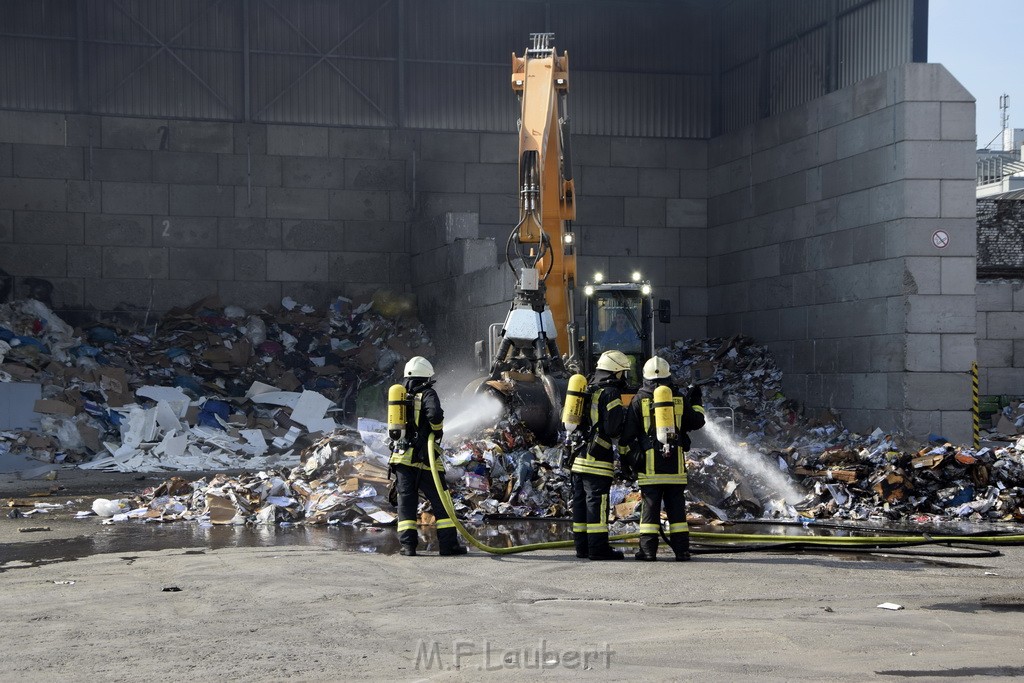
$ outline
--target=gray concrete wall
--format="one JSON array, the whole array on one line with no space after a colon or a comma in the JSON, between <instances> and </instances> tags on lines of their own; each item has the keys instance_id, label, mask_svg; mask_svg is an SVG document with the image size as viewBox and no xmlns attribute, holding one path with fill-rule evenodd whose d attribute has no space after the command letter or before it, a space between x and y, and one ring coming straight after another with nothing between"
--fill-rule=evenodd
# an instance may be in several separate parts
<instances>
[{"instance_id":1,"label":"gray concrete wall","mask_svg":"<svg viewBox=\"0 0 1024 683\"><path fill-rule=\"evenodd\" d=\"M516 137L510 134L338 128L98 117L0 111L0 268L16 276L18 297L27 294L24 277L43 277L54 284L53 304L64 313L91 316L116 309L156 313L216 293L225 301L255 308L286 296L319 306L338 295L356 296L381 288L422 293L427 319L444 290L444 303L474 307L450 278L489 265L497 273L506 237L518 219L516 203ZM663 339L705 334L706 141L580 137L574 139L582 256L580 264L581 283L599 269L614 278L626 278L638 268L654 282L657 297L672 299L676 321L660 333ZM474 242L423 246L419 231L448 212L475 214ZM483 336L475 318L452 318L443 333L461 344ZM503 320L510 289L493 294L502 299L496 321Z\"/></svg>"},{"instance_id":2,"label":"gray concrete wall","mask_svg":"<svg viewBox=\"0 0 1024 683\"><path fill-rule=\"evenodd\" d=\"M54 304L63 311L164 310L215 293L225 301L253 307L279 301L285 295L320 306L339 294L354 296L382 288L409 289L410 152L388 131L73 116L0 111L0 267L22 280L25 275L46 278L54 284Z\"/></svg>"},{"instance_id":3,"label":"gray concrete wall","mask_svg":"<svg viewBox=\"0 0 1024 683\"><path fill-rule=\"evenodd\" d=\"M627 279L638 269L653 283L655 296L672 300L673 323L657 328L657 341L706 335L707 141L575 136L572 141L577 199L577 219L573 228L580 234L578 272L580 285L599 271L611 279ZM417 159L415 203L417 216L425 223L447 211L479 215L478 237L495 240L495 262L504 268L504 247L510 231L518 221L516 164L518 139L514 134L422 133ZM464 337L478 339L483 332L466 329ZM504 321L507 305L493 322Z\"/></svg>"},{"instance_id":4,"label":"gray concrete wall","mask_svg":"<svg viewBox=\"0 0 1024 683\"><path fill-rule=\"evenodd\" d=\"M975 334L974 99L941 65L913 64L890 71L733 134L714 139L709 144L709 334L714 335L747 334L769 343L785 375L785 392L809 405L836 408L852 429L897 428L919 436L933 431L961 441L970 440L970 363L975 357ZM937 229L949 234L949 244L940 250L931 241Z\"/></svg>"},{"instance_id":5,"label":"gray concrete wall","mask_svg":"<svg viewBox=\"0 0 1024 683\"><path fill-rule=\"evenodd\" d=\"M432 219L414 223L412 246L412 281L417 294L419 315L432 331L442 364L463 369L471 368L474 342L485 338L491 323L504 321L514 294L514 279L510 270L496 265L495 238L480 236L479 214L450 212Z\"/></svg>"},{"instance_id":6,"label":"gray concrete wall","mask_svg":"<svg viewBox=\"0 0 1024 683\"><path fill-rule=\"evenodd\" d=\"M977 353L979 369L979 390L982 395L1001 395L1024 396L1024 279L980 280L977 284Z\"/></svg>"}]
</instances>

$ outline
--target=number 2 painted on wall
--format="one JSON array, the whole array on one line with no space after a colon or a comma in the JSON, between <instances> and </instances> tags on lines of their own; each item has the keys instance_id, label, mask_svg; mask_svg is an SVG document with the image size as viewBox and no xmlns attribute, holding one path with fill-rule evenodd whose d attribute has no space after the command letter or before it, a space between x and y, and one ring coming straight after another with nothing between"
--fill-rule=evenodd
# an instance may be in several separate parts
<instances>
[{"instance_id":1,"label":"number 2 painted on wall","mask_svg":"<svg viewBox=\"0 0 1024 683\"><path fill-rule=\"evenodd\" d=\"M162 221L163 230L162 233L162 237L170 237L170 221L166 219Z\"/></svg>"}]
</instances>

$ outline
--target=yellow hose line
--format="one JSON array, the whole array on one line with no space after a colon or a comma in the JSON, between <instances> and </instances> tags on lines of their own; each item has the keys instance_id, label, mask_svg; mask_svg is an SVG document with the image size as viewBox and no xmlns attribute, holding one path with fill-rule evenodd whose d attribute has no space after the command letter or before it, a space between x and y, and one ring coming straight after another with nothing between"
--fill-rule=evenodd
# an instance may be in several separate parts
<instances>
[{"instance_id":1,"label":"yellow hose line","mask_svg":"<svg viewBox=\"0 0 1024 683\"><path fill-rule=\"evenodd\" d=\"M939 543L1014 544L1024 544L1024 535L988 536L923 535L913 536L856 536L806 536L743 534L704 532L690 532L691 539L711 542L714 541L726 543L740 542L757 543L797 543L859 546L864 545L895 545L906 544Z\"/></svg>"},{"instance_id":2,"label":"yellow hose line","mask_svg":"<svg viewBox=\"0 0 1024 683\"><path fill-rule=\"evenodd\" d=\"M767 545L785 543L799 543L825 545L864 546L877 546L932 543L1019 544L1024 544L1024 535L964 536L940 536L936 535L871 537L865 536L798 536L763 534L745 534L702 532L689 532L692 540L727 543L762 543ZM574 548L574 541L556 541L506 547L496 547L487 545L473 537L457 517L450 493L442 484L439 472L435 466L436 459L434 434L428 439L428 453L432 477L444 507L455 527L471 546L483 551L494 554L512 554L547 549ZM638 538L639 533L610 536L610 541L620 541Z\"/></svg>"},{"instance_id":3,"label":"yellow hose line","mask_svg":"<svg viewBox=\"0 0 1024 683\"><path fill-rule=\"evenodd\" d=\"M496 547L487 545L473 537L456 516L450 493L442 484L438 470L435 466L436 457L434 436L432 433L428 440L428 453L431 473L440 498L447 513L457 529L470 545L485 552L502 555L546 549L574 548L574 541L557 541L506 547ZM619 541L639 537L638 533L613 536L609 538L613 541Z\"/></svg>"}]
</instances>

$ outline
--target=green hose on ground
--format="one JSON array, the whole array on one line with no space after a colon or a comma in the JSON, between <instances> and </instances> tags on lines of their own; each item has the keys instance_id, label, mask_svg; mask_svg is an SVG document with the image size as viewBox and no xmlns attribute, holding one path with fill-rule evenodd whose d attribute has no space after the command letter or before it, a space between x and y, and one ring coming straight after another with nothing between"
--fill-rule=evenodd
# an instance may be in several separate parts
<instances>
[{"instance_id":1,"label":"green hose on ground","mask_svg":"<svg viewBox=\"0 0 1024 683\"><path fill-rule=\"evenodd\" d=\"M869 536L851 537L796 536L763 534L743 534L704 532L690 532L691 540L727 543L749 543L762 544L766 547L776 544L790 544L797 543L814 546L826 546L891 548L900 546L949 543L968 543L982 545L1015 545L1024 544L1024 535L965 536L961 535L930 535L873 537ZM470 545L485 552L502 555L548 549L573 548L574 544L572 540L547 542L505 547L496 547L487 545L473 537L457 517L450 493L442 484L440 474L435 465L436 459L435 436L431 434L428 441L428 453L431 473L444 507L455 527ZM621 541L639 538L639 533L610 536L610 541Z\"/></svg>"},{"instance_id":2,"label":"green hose on ground","mask_svg":"<svg viewBox=\"0 0 1024 683\"><path fill-rule=\"evenodd\" d=\"M1024 544L1024 535L963 536L959 535L936 535L926 534L914 536L856 537L769 535L703 532L691 533L691 538L708 541L761 543L765 544L798 542L815 545L866 546L876 546L917 545L929 543L969 543L981 545L1013 545Z\"/></svg>"},{"instance_id":3,"label":"green hose on ground","mask_svg":"<svg viewBox=\"0 0 1024 683\"><path fill-rule=\"evenodd\" d=\"M574 544L572 540L547 542L505 547L496 547L487 545L473 537L457 517L455 512L450 493L442 484L439 471L436 467L435 437L432 433L428 440L428 451L430 470L437 490L446 511L456 528L469 544L478 549L489 553L503 555L547 549L573 548ZM610 541L620 541L639 537L638 533L611 536Z\"/></svg>"}]
</instances>

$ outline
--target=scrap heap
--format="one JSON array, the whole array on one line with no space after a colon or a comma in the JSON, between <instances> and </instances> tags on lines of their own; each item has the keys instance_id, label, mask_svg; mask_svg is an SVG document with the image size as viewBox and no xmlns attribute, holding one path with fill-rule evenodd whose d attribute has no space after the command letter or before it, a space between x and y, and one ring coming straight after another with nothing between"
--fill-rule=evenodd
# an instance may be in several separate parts
<instances>
[{"instance_id":1,"label":"scrap heap","mask_svg":"<svg viewBox=\"0 0 1024 683\"><path fill-rule=\"evenodd\" d=\"M744 337L680 342L658 352L668 357L680 384L711 378L703 392L710 417L724 426L725 437L690 452L690 496L698 502L690 508L712 519L786 517L802 519L901 520L927 521L945 519L1024 521L1024 437L1010 436L1002 445L975 450L932 434L930 443L922 443L877 429L870 434L856 434L844 429L837 416L826 410L809 415L781 393L781 374L767 349ZM1009 409L1001 419L1012 420Z\"/></svg>"},{"instance_id":2,"label":"scrap heap","mask_svg":"<svg viewBox=\"0 0 1024 683\"><path fill-rule=\"evenodd\" d=\"M126 471L241 469L261 472L186 483L176 478L138 498L102 510L111 514L159 519L200 519L213 523L382 523L391 521L383 424L354 416L378 413L396 366L412 355L433 355L422 326L382 295L369 302L336 301L325 315L286 299L281 307L250 313L208 299L167 315L150 334L101 324L76 333L39 302L25 301L0 307L0 381L41 382L42 433L0 431L0 455L26 451L44 460ZM704 383L705 405L714 424L699 433L689 457L691 520L738 520L751 518L1024 520L1024 437L1012 436L998 446L976 450L946 443L940 436L924 445L878 430L866 435L850 433L829 410L808 414L781 393L781 374L767 349L743 337L680 342L658 352L669 360L678 384ZM542 448L523 425L508 417L464 436L446 433L443 455L459 516L565 517L570 496L560 447ZM635 518L636 487L617 481L610 500L619 519ZM998 417L1005 425L1019 419L1008 407Z\"/></svg>"},{"instance_id":3,"label":"scrap heap","mask_svg":"<svg viewBox=\"0 0 1024 683\"><path fill-rule=\"evenodd\" d=\"M361 408L378 405L395 366L413 355L434 356L422 325L407 313L412 307L406 298L381 293L363 302L339 298L323 313L285 297L280 306L250 313L210 298L168 313L152 331L101 323L76 332L39 301L27 300L0 306L0 380L42 384L42 395L34 409L43 415L39 431L0 431L0 458L9 453L28 455L45 462L82 463L82 467L126 471L194 470L263 467L276 463L298 463L297 451L319 433L328 433L338 426L336 420L352 424Z\"/></svg>"}]
</instances>

